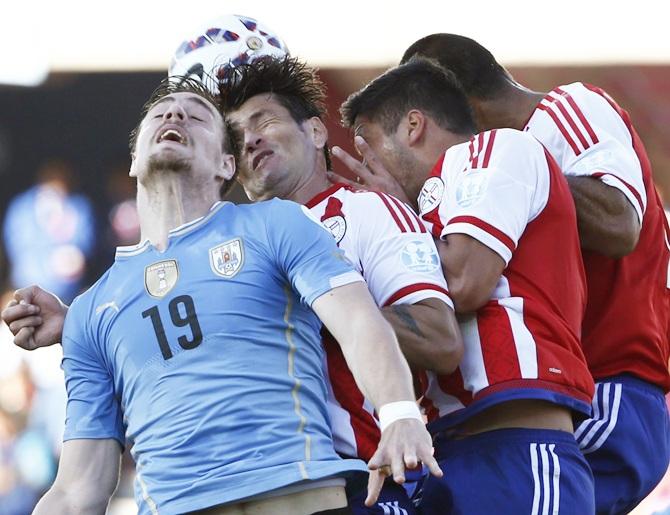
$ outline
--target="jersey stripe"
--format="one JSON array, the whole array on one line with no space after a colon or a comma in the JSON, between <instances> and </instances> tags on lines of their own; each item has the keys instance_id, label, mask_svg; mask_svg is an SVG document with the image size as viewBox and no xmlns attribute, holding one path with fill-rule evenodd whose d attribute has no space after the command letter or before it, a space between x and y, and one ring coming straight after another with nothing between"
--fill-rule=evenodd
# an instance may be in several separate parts
<instances>
[{"instance_id":1,"label":"jersey stripe","mask_svg":"<svg viewBox=\"0 0 670 515\"><path fill-rule=\"evenodd\" d=\"M374 193L378 195L384 204L387 208L391 215L401 232L407 232L407 229L403 225L399 217L384 194L375 191Z\"/></svg>"},{"instance_id":2,"label":"jersey stripe","mask_svg":"<svg viewBox=\"0 0 670 515\"><path fill-rule=\"evenodd\" d=\"M643 201L641 196L637 190L630 184L619 177L613 174L602 172L596 172L591 175L596 178L600 178L604 176L609 175L619 181L627 187L631 192L634 196L639 205L641 213L644 213L645 206L643 205Z\"/></svg>"},{"instance_id":3,"label":"jersey stripe","mask_svg":"<svg viewBox=\"0 0 670 515\"><path fill-rule=\"evenodd\" d=\"M576 156L580 155L581 151L576 144L572 138L567 130L551 107L543 104L539 104L537 108L547 113L551 118L572 149Z\"/></svg>"},{"instance_id":4,"label":"jersey stripe","mask_svg":"<svg viewBox=\"0 0 670 515\"><path fill-rule=\"evenodd\" d=\"M561 113L572 129L574 134L575 134L581 143L584 150L588 149L590 145L582 131L577 125L575 121L571 115L567 110L560 98L549 97L547 100L555 105Z\"/></svg>"},{"instance_id":5,"label":"jersey stripe","mask_svg":"<svg viewBox=\"0 0 670 515\"><path fill-rule=\"evenodd\" d=\"M408 208L408 211L411 216L417 225L418 225L419 229L417 232L426 233L427 231L426 227L424 225L414 211Z\"/></svg>"},{"instance_id":6,"label":"jersey stripe","mask_svg":"<svg viewBox=\"0 0 670 515\"><path fill-rule=\"evenodd\" d=\"M486 149L483 163L482 168L487 168L489 164L492 151L496 135L497 130L494 129L489 132L490 135Z\"/></svg>"},{"instance_id":7,"label":"jersey stripe","mask_svg":"<svg viewBox=\"0 0 670 515\"><path fill-rule=\"evenodd\" d=\"M403 216L409 228L409 232L418 232L416 228L413 224L413 222L402 203L396 198L386 194L382 194L387 198L395 205L397 209Z\"/></svg>"},{"instance_id":8,"label":"jersey stripe","mask_svg":"<svg viewBox=\"0 0 670 515\"><path fill-rule=\"evenodd\" d=\"M449 291L437 285L430 283L416 283L402 288L394 293L384 302L383 307L385 307L393 304L400 299L412 293L423 290L432 290L440 292L448 296L449 295Z\"/></svg>"},{"instance_id":9,"label":"jersey stripe","mask_svg":"<svg viewBox=\"0 0 670 515\"><path fill-rule=\"evenodd\" d=\"M495 342L495 345L482 345L482 351L483 361L486 365L485 370L489 384L495 384L522 377L519 362L517 358L516 346L509 316L505 308L494 301L489 303L478 311L477 326L480 340L486 342Z\"/></svg>"},{"instance_id":10,"label":"jersey stripe","mask_svg":"<svg viewBox=\"0 0 670 515\"><path fill-rule=\"evenodd\" d=\"M579 107L572 96L568 93L563 90L559 87L558 87L553 90L558 92L565 98L576 114L585 129L591 138L593 144L597 144L599 141L595 132Z\"/></svg>"},{"instance_id":11,"label":"jersey stripe","mask_svg":"<svg viewBox=\"0 0 670 515\"><path fill-rule=\"evenodd\" d=\"M516 245L512 239L504 233L495 227L480 219L472 216L458 216L451 219L447 224L448 225L459 223L464 223L473 225L488 233L502 243L512 252L514 252Z\"/></svg>"}]
</instances>

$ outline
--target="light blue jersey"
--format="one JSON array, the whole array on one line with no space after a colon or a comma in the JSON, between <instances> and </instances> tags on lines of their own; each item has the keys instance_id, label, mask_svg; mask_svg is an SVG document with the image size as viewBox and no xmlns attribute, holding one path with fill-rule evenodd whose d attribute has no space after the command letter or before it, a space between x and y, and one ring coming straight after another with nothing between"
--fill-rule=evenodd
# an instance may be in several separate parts
<instances>
[{"instance_id":1,"label":"light blue jersey","mask_svg":"<svg viewBox=\"0 0 670 515\"><path fill-rule=\"evenodd\" d=\"M360 460L341 460L334 451L327 417L320 322L309 307L316 298L337 286L361 280L338 250L331 236L296 203L274 200L252 205L216 204L207 216L170 232L168 248L162 253L147 243L134 247L118 249L114 264L93 287L74 301L67 316L63 336L64 366L68 396L65 440L113 438L130 445L137 465L135 493L141 513L176 514L239 500L308 479L313 480L367 470Z\"/></svg>"}]
</instances>

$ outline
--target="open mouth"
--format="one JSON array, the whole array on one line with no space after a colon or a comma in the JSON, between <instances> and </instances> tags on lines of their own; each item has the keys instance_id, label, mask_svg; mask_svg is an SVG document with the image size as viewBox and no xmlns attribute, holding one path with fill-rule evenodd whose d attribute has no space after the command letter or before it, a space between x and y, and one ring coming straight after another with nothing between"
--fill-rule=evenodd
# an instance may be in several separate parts
<instances>
[{"instance_id":1,"label":"open mouth","mask_svg":"<svg viewBox=\"0 0 670 515\"><path fill-rule=\"evenodd\" d=\"M252 164L252 169L255 171L264 159L268 157L273 154L273 152L269 150L265 150L256 155L253 159Z\"/></svg>"},{"instance_id":2,"label":"open mouth","mask_svg":"<svg viewBox=\"0 0 670 515\"><path fill-rule=\"evenodd\" d=\"M157 142L168 141L173 141L181 144L185 144L186 140L185 136L181 134L177 129L169 128L159 134Z\"/></svg>"}]
</instances>

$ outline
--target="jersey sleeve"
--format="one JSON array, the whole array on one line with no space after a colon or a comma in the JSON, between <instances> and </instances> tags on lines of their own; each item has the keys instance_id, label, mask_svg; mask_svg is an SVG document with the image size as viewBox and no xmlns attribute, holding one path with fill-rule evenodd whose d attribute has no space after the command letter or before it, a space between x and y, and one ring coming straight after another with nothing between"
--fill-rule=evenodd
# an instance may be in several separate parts
<instances>
[{"instance_id":1,"label":"jersey sleeve","mask_svg":"<svg viewBox=\"0 0 670 515\"><path fill-rule=\"evenodd\" d=\"M267 237L275 253L278 264L287 276L293 288L300 296L302 301L310 306L321 295L337 287L363 280L362 276L354 269L343 253L337 246L331 235L311 213L307 208L289 201L273 201L272 220L266 221Z\"/></svg>"},{"instance_id":2,"label":"jersey sleeve","mask_svg":"<svg viewBox=\"0 0 670 515\"><path fill-rule=\"evenodd\" d=\"M580 84L555 88L541 103L539 108L548 115L544 123L553 127L555 136L552 141L555 148L547 148L557 159L565 175L594 177L606 184L619 190L626 196L635 209L641 222L646 208L647 201L641 165L632 142L632 136L622 116L623 112L615 102L601 89Z\"/></svg>"},{"instance_id":3,"label":"jersey sleeve","mask_svg":"<svg viewBox=\"0 0 670 515\"><path fill-rule=\"evenodd\" d=\"M427 231L415 213L407 206L392 196L375 192L360 192L352 195L352 209L356 211L349 218L357 222L355 245L363 274L372 295L378 305L383 306L395 304L412 304L428 298L438 298L453 308L453 304L448 294L447 284L442 272L440 259L431 234Z\"/></svg>"},{"instance_id":4,"label":"jersey sleeve","mask_svg":"<svg viewBox=\"0 0 670 515\"><path fill-rule=\"evenodd\" d=\"M439 179L444 185L437 204L429 211L422 213L422 218L429 223L435 236L445 240L448 234L465 234L479 241L497 253L508 264L527 225L545 205L549 194L549 174L544 153L541 145L528 136L516 131L489 131L485 136L489 141L481 144L483 149L491 146L489 157L475 166L471 160L465 168L448 170L449 162L443 162L441 177L430 178L424 187L432 180Z\"/></svg>"},{"instance_id":5,"label":"jersey sleeve","mask_svg":"<svg viewBox=\"0 0 670 515\"><path fill-rule=\"evenodd\" d=\"M125 445L125 431L121 406L114 390L113 378L95 347L96 343L87 330L88 318L87 313L76 299L68 311L63 332L63 356L62 367L64 371L67 395L66 419L64 437L64 441L76 439L102 439L113 438Z\"/></svg>"}]
</instances>

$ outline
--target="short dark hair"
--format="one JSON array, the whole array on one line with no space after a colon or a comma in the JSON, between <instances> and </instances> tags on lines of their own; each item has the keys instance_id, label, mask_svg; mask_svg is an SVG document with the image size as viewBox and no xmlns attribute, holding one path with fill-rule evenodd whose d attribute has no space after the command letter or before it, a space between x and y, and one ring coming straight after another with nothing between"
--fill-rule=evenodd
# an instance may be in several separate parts
<instances>
[{"instance_id":1,"label":"short dark hair","mask_svg":"<svg viewBox=\"0 0 670 515\"><path fill-rule=\"evenodd\" d=\"M484 99L494 97L506 83L513 79L507 70L497 62L491 52L474 40L460 35L444 33L436 33L420 39L411 45L405 52L400 63L406 62L414 56L418 55L433 59L442 67L453 72L468 96Z\"/></svg>"},{"instance_id":2,"label":"short dark hair","mask_svg":"<svg viewBox=\"0 0 670 515\"><path fill-rule=\"evenodd\" d=\"M248 100L256 95L266 93L275 95L279 103L288 110L294 120L299 123L313 117L323 120L326 116L326 87L317 74L317 70L296 58L290 57L261 56L249 63L227 68L221 78L220 87L220 104L222 112L229 112L238 109ZM327 168L331 169L329 146L325 145L324 152Z\"/></svg>"},{"instance_id":3,"label":"short dark hair","mask_svg":"<svg viewBox=\"0 0 670 515\"><path fill-rule=\"evenodd\" d=\"M475 123L467 98L453 75L428 60L421 58L415 58L386 72L372 81L362 89L350 95L340 108L344 127L352 128L357 117L362 115L370 118L380 124L385 133L389 134L396 130L402 117L411 109L418 109L426 113L442 128L458 134L470 135L476 132Z\"/></svg>"},{"instance_id":4,"label":"short dark hair","mask_svg":"<svg viewBox=\"0 0 670 515\"><path fill-rule=\"evenodd\" d=\"M221 113L224 126L224 134L223 151L233 155L237 164L240 155L238 143L232 128L225 115L220 111L218 99L201 81L193 77L181 76L172 76L162 80L158 86L152 93L149 99L142 108L140 120L134 129L130 132L129 139L129 144L131 155L135 152L137 142L137 138L141 124L147 113L159 100L168 95L176 93L185 92L195 94L201 97L212 105L215 109ZM229 180L224 182L219 191L222 198L230 189L234 183L235 175ZM237 168L234 174L237 175Z\"/></svg>"}]
</instances>

